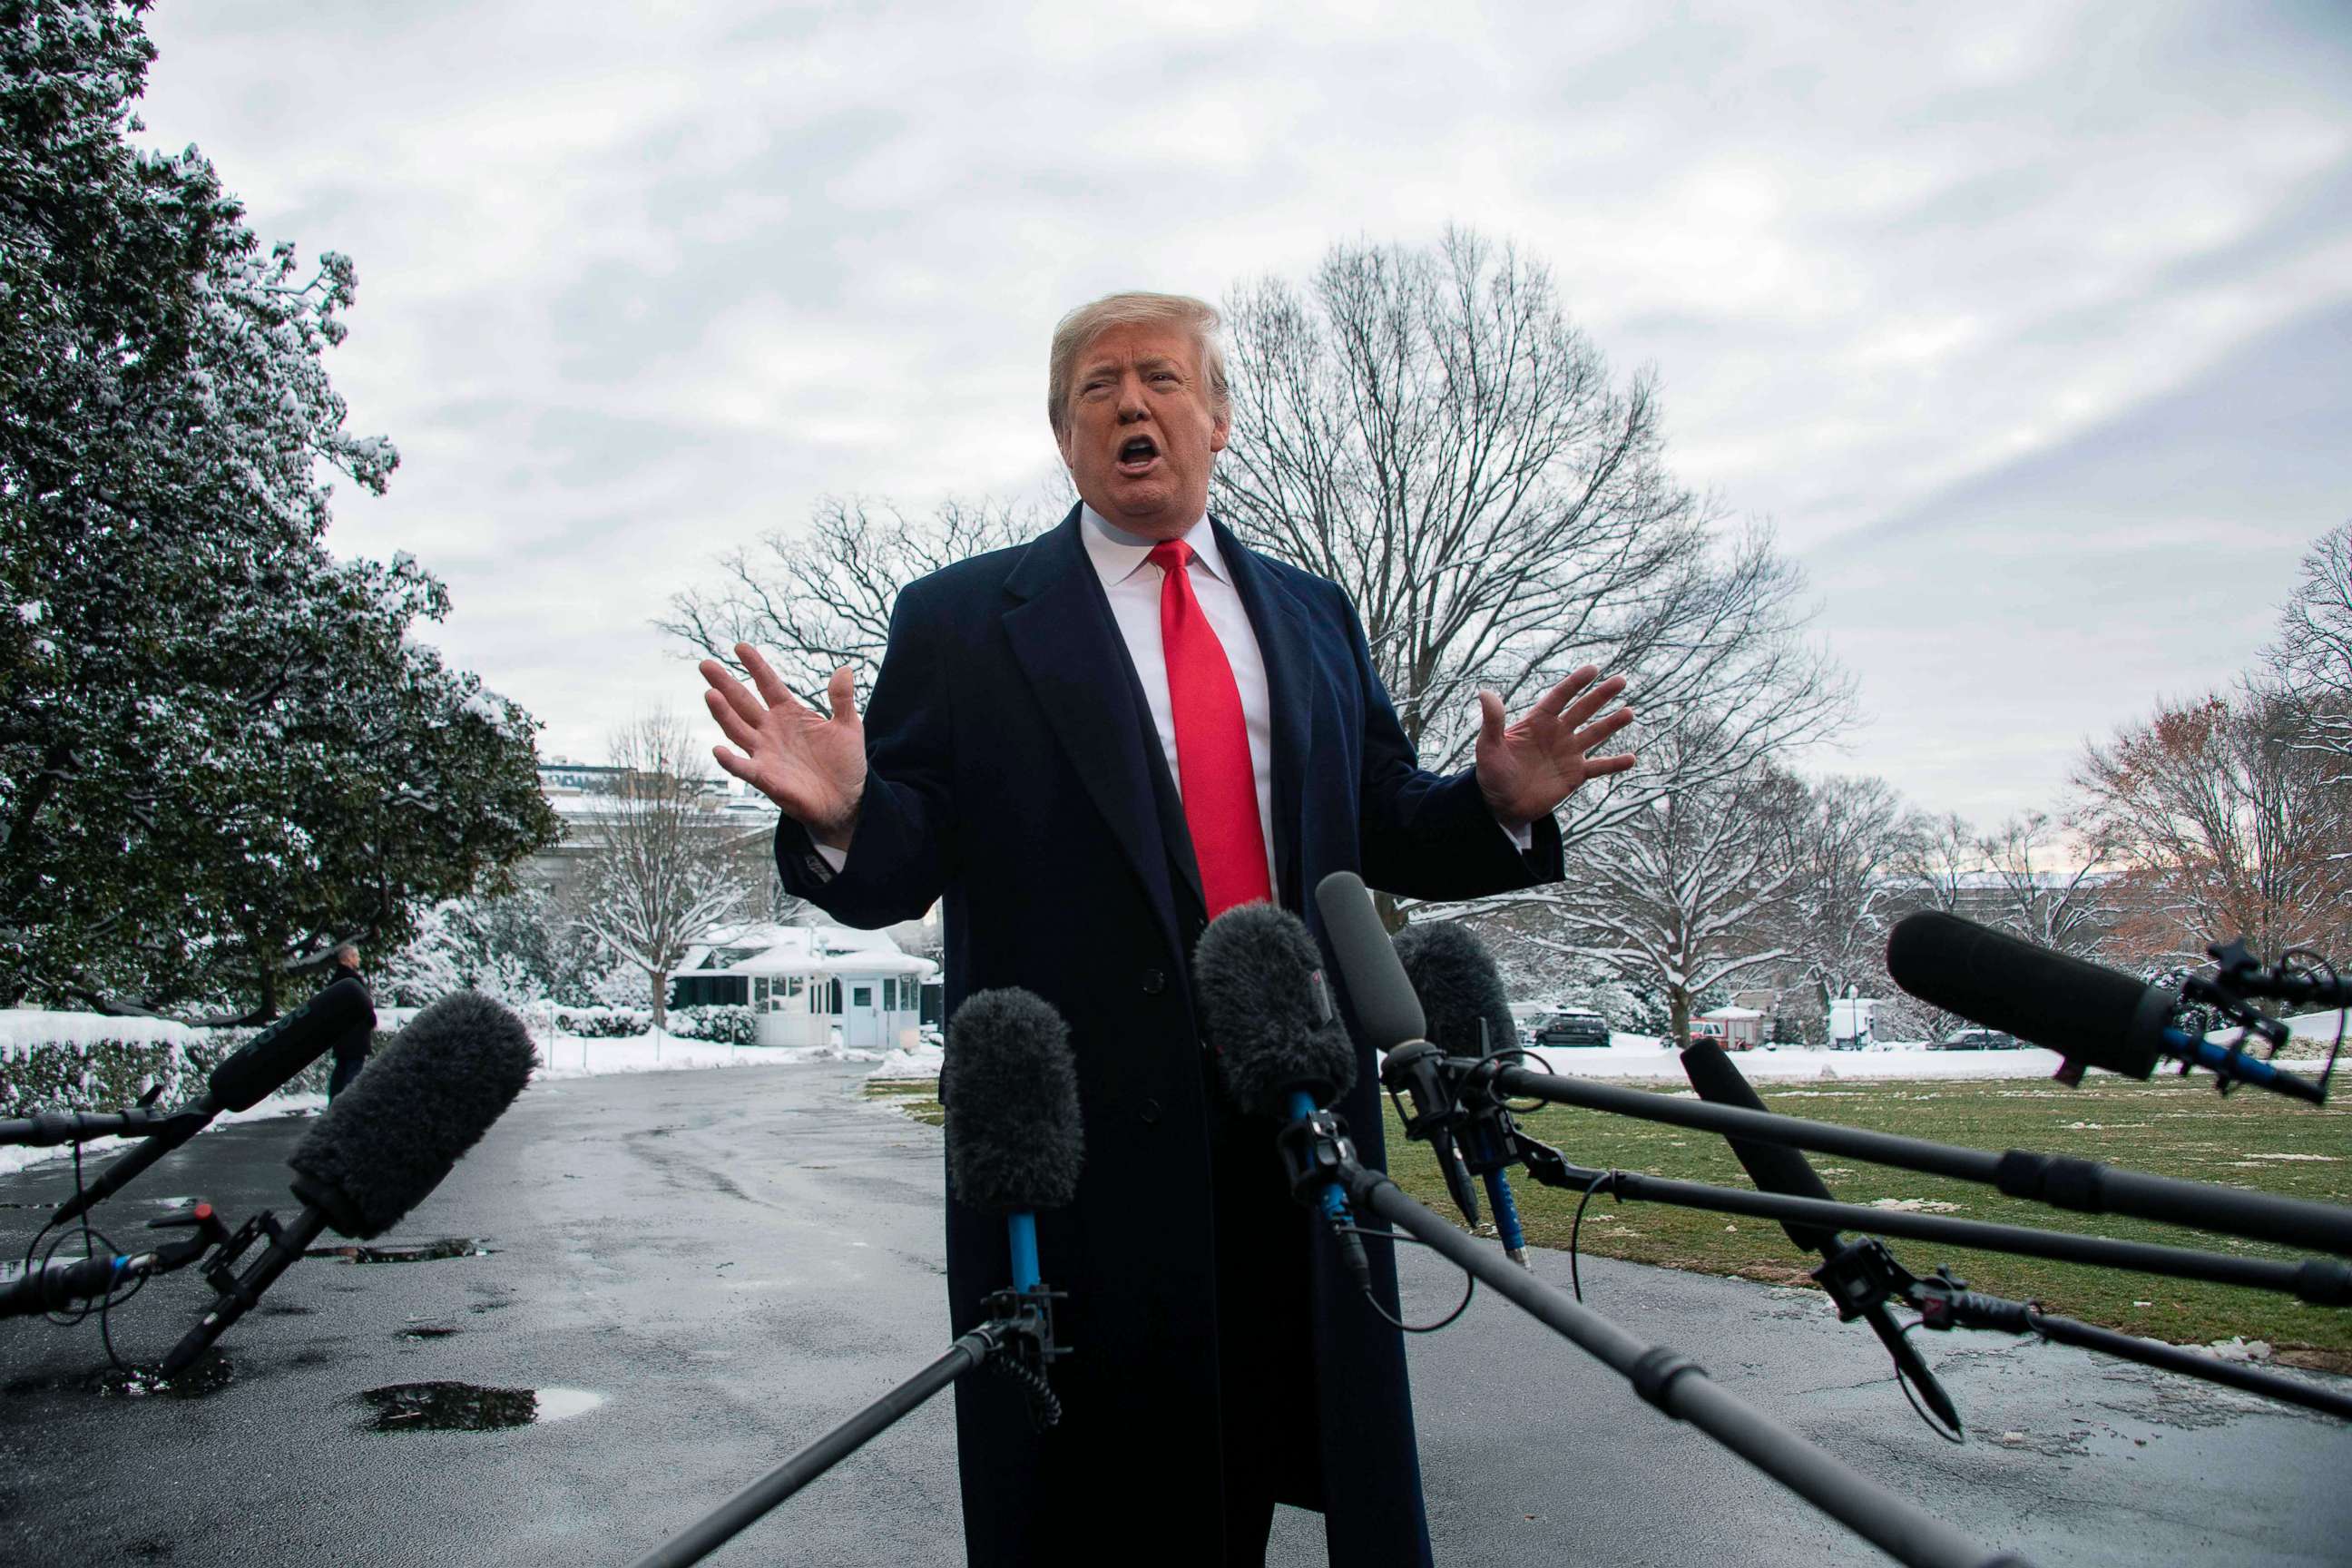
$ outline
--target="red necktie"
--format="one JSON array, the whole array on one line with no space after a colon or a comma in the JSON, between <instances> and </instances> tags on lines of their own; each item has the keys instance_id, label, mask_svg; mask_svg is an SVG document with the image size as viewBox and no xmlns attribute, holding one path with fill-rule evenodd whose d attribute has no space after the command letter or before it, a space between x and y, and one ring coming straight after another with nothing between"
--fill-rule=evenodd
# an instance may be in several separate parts
<instances>
[{"instance_id":1,"label":"red necktie","mask_svg":"<svg viewBox=\"0 0 2352 1568\"><path fill-rule=\"evenodd\" d=\"M1211 919L1239 903L1272 900L1266 848L1258 809L1257 792L1240 696L1228 658L1192 591L1187 569L1193 553L1184 542L1172 541L1155 544L1149 558L1164 572L1160 610L1164 655L1176 739L1182 804Z\"/></svg>"}]
</instances>

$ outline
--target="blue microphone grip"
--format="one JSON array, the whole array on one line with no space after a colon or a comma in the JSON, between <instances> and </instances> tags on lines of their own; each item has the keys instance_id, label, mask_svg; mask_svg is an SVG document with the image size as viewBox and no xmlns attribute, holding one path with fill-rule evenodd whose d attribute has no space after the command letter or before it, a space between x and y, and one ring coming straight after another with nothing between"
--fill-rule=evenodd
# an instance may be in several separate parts
<instances>
[{"instance_id":1,"label":"blue microphone grip","mask_svg":"<svg viewBox=\"0 0 2352 1568\"><path fill-rule=\"evenodd\" d=\"M1319 1191L1318 1203L1326 1217L1335 1226L1353 1226L1353 1221L1344 1194L1336 1183L1326 1183ZM1310 1096L1301 1089L1288 1091L1287 1101L1290 1113L1294 1118L1303 1119L1312 1116L1318 1108Z\"/></svg>"},{"instance_id":2,"label":"blue microphone grip","mask_svg":"<svg viewBox=\"0 0 2352 1568\"><path fill-rule=\"evenodd\" d=\"M1024 1292L1035 1289L1041 1282L1034 1215L1026 1210L1008 1215L1008 1225L1013 1287L1015 1290Z\"/></svg>"},{"instance_id":3,"label":"blue microphone grip","mask_svg":"<svg viewBox=\"0 0 2352 1568\"><path fill-rule=\"evenodd\" d=\"M2180 1029L2168 1026L2164 1032L2166 1052L2177 1058L2207 1068L2226 1079L2244 1082L2318 1102L2322 1098L2320 1088L2313 1079L2278 1068L2269 1061L2242 1052L2233 1058L2226 1048L2189 1036Z\"/></svg>"}]
</instances>

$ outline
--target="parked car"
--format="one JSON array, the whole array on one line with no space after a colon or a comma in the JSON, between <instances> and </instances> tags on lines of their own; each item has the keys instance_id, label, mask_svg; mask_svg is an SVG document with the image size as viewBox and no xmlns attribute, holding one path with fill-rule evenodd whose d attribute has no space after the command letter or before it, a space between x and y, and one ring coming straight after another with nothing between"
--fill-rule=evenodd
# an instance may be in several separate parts
<instances>
[{"instance_id":1,"label":"parked car","mask_svg":"<svg viewBox=\"0 0 2352 1568\"><path fill-rule=\"evenodd\" d=\"M1930 1042L1929 1048L1952 1050L2010 1049L2022 1048L2023 1043L2011 1034L1983 1027L1970 1026L1955 1030L1941 1040Z\"/></svg>"},{"instance_id":2,"label":"parked car","mask_svg":"<svg viewBox=\"0 0 2352 1568\"><path fill-rule=\"evenodd\" d=\"M1610 1043L1610 1031L1606 1021L1598 1014L1583 1011L1555 1011L1537 1024L1532 1032L1533 1042L1538 1047L1554 1048L1560 1047L1607 1047Z\"/></svg>"}]
</instances>

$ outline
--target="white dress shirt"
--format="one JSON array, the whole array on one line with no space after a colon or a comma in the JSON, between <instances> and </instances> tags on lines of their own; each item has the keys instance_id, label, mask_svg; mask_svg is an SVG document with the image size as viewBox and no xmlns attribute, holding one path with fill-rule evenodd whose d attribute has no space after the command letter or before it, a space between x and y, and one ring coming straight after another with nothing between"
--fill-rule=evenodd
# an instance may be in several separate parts
<instances>
[{"instance_id":1,"label":"white dress shirt","mask_svg":"<svg viewBox=\"0 0 2352 1568\"><path fill-rule=\"evenodd\" d=\"M1123 531L1082 504L1081 541L1098 577L1147 702L1170 776L1181 795L1181 777L1160 617L1164 572L1148 560L1155 541ZM1190 574L1194 596L1227 656L1239 694L1254 773L1260 824L1268 858L1268 885L1282 895L1276 867L1272 799L1270 693L1262 650L1205 513L1180 537L1194 552ZM845 866L848 852L818 843L814 848L836 873ZM1497 823L1523 853L1533 844L1531 827L1515 830Z\"/></svg>"}]
</instances>

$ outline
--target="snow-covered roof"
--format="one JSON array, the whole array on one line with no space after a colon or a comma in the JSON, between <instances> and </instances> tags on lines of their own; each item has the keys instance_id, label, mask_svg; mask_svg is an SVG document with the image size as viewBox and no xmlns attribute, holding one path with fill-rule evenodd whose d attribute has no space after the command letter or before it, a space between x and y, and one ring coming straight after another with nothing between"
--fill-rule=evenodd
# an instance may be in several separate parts
<instances>
[{"instance_id":1,"label":"snow-covered roof","mask_svg":"<svg viewBox=\"0 0 2352 1568\"><path fill-rule=\"evenodd\" d=\"M833 925L794 926L758 923L725 929L688 950L676 973L682 974L794 975L912 975L929 978L939 968L932 961L904 953L885 931L863 931ZM727 950L748 951L749 955L732 963L705 966L711 954Z\"/></svg>"},{"instance_id":2,"label":"snow-covered roof","mask_svg":"<svg viewBox=\"0 0 2352 1568\"><path fill-rule=\"evenodd\" d=\"M1698 1016L1703 1019L1716 1021L1747 1021L1761 1019L1765 1015L1759 1010L1737 1006L1725 1006Z\"/></svg>"}]
</instances>

